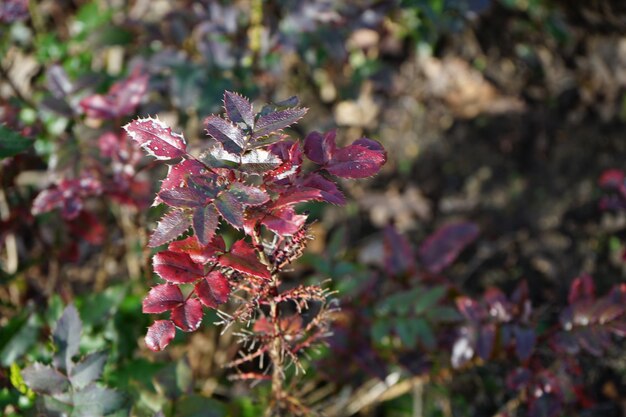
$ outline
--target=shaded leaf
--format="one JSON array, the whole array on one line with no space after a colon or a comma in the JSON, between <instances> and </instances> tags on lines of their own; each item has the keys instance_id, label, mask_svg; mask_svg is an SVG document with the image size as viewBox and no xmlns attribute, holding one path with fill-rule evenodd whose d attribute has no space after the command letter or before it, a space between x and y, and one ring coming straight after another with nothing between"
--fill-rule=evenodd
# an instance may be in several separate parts
<instances>
[{"instance_id":1,"label":"shaded leaf","mask_svg":"<svg viewBox=\"0 0 626 417\"><path fill-rule=\"evenodd\" d=\"M141 118L131 122L123 127L129 136L141 146L150 155L160 160L165 160L177 158L186 155L186 142L182 135L172 132L171 128L158 119L148 118Z\"/></svg>"},{"instance_id":2,"label":"shaded leaf","mask_svg":"<svg viewBox=\"0 0 626 417\"><path fill-rule=\"evenodd\" d=\"M211 204L206 206L195 208L192 219L194 232L200 245L207 245L214 237L219 221L219 216L214 205Z\"/></svg>"},{"instance_id":3,"label":"shaded leaf","mask_svg":"<svg viewBox=\"0 0 626 417\"><path fill-rule=\"evenodd\" d=\"M180 289L177 285L167 284L163 284L153 287L144 299L142 303L142 313L152 313L150 314L160 313L171 310L184 302L185 299Z\"/></svg>"},{"instance_id":4,"label":"shaded leaf","mask_svg":"<svg viewBox=\"0 0 626 417\"><path fill-rule=\"evenodd\" d=\"M187 283L195 281L204 275L203 267L193 262L189 255L182 253L178 253L170 251L163 251L153 255L153 263L154 271L162 278L168 281L176 283Z\"/></svg>"},{"instance_id":5,"label":"shaded leaf","mask_svg":"<svg viewBox=\"0 0 626 417\"><path fill-rule=\"evenodd\" d=\"M213 271L196 284L195 289L196 294L202 303L209 308L216 308L221 304L227 302L230 294L230 287L227 277L219 271Z\"/></svg>"},{"instance_id":6,"label":"shaded leaf","mask_svg":"<svg viewBox=\"0 0 626 417\"><path fill-rule=\"evenodd\" d=\"M425 291L420 293L415 301L414 306L414 312L417 314L421 314L438 304L446 294L448 290L446 286L435 286Z\"/></svg>"},{"instance_id":7,"label":"shaded leaf","mask_svg":"<svg viewBox=\"0 0 626 417\"><path fill-rule=\"evenodd\" d=\"M279 131L293 124L303 117L309 109L306 108L291 108L277 111L261 116L256 122L252 138L257 139L262 137Z\"/></svg>"},{"instance_id":8,"label":"shaded leaf","mask_svg":"<svg viewBox=\"0 0 626 417\"><path fill-rule=\"evenodd\" d=\"M261 263L258 259L254 248L243 240L237 240L232 246L230 251L219 258L219 264L225 267L229 267L237 271L251 275L263 279L270 279L271 275L266 266Z\"/></svg>"},{"instance_id":9,"label":"shaded leaf","mask_svg":"<svg viewBox=\"0 0 626 417\"><path fill-rule=\"evenodd\" d=\"M412 249L408 241L405 236L399 234L397 231L392 225L387 225L384 230L384 259L386 271L391 275L412 274L416 268Z\"/></svg>"},{"instance_id":10,"label":"shaded leaf","mask_svg":"<svg viewBox=\"0 0 626 417\"><path fill-rule=\"evenodd\" d=\"M421 245L418 252L421 261L425 268L434 273L439 273L453 262L465 247L474 241L479 234L479 230L476 224L469 222L461 222L446 225L437 230L434 234L430 235Z\"/></svg>"},{"instance_id":11,"label":"shaded leaf","mask_svg":"<svg viewBox=\"0 0 626 417\"><path fill-rule=\"evenodd\" d=\"M173 240L188 230L191 225L191 219L187 214L180 210L174 210L165 214L158 223L156 228L149 240L148 247L156 247L169 242Z\"/></svg>"},{"instance_id":12,"label":"shaded leaf","mask_svg":"<svg viewBox=\"0 0 626 417\"><path fill-rule=\"evenodd\" d=\"M224 105L228 118L235 123L242 122L250 126L254 126L254 113L252 105L248 99L236 93L228 91L225 91L224 96Z\"/></svg>"},{"instance_id":13,"label":"shaded leaf","mask_svg":"<svg viewBox=\"0 0 626 417\"><path fill-rule=\"evenodd\" d=\"M244 207L234 195L227 192L222 192L214 202L215 206L223 218L234 227L239 229L243 227L244 217Z\"/></svg>"},{"instance_id":14,"label":"shaded leaf","mask_svg":"<svg viewBox=\"0 0 626 417\"><path fill-rule=\"evenodd\" d=\"M571 284L569 293L568 298L568 302L573 305L575 302L594 299L595 293L595 287L593 279L589 274L584 274L576 279Z\"/></svg>"},{"instance_id":15,"label":"shaded leaf","mask_svg":"<svg viewBox=\"0 0 626 417\"><path fill-rule=\"evenodd\" d=\"M494 348L495 343L496 327L494 323L488 323L481 326L479 332L476 344L476 349L478 356L482 359L486 361L490 358Z\"/></svg>"},{"instance_id":16,"label":"shaded leaf","mask_svg":"<svg viewBox=\"0 0 626 417\"><path fill-rule=\"evenodd\" d=\"M155 322L149 327L145 338L145 342L148 348L154 351L159 351L165 348L175 336L175 327L173 322L169 320L160 320Z\"/></svg>"},{"instance_id":17,"label":"shaded leaf","mask_svg":"<svg viewBox=\"0 0 626 417\"><path fill-rule=\"evenodd\" d=\"M243 131L238 127L234 125L230 122L218 116L212 115L207 117L204 121L207 133L221 143L226 151L235 154L240 154L243 150L245 146L245 137Z\"/></svg>"},{"instance_id":18,"label":"shaded leaf","mask_svg":"<svg viewBox=\"0 0 626 417\"><path fill-rule=\"evenodd\" d=\"M178 328L185 332L192 332L198 329L203 317L202 305L199 299L191 298L171 311L171 319Z\"/></svg>"},{"instance_id":19,"label":"shaded leaf","mask_svg":"<svg viewBox=\"0 0 626 417\"><path fill-rule=\"evenodd\" d=\"M180 187L162 191L158 194L161 201L172 207L179 208L192 208L201 206L205 204L205 197L200 190L188 187Z\"/></svg>"},{"instance_id":20,"label":"shaded leaf","mask_svg":"<svg viewBox=\"0 0 626 417\"><path fill-rule=\"evenodd\" d=\"M269 195L264 191L256 187L246 185L240 182L233 182L230 186L227 192L234 196L239 202L247 206L255 206L263 204L269 200Z\"/></svg>"},{"instance_id":21,"label":"shaded leaf","mask_svg":"<svg viewBox=\"0 0 626 417\"><path fill-rule=\"evenodd\" d=\"M312 161L319 165L324 165L331 160L336 150L336 146L335 142L336 132L334 129L324 134L315 131L308 134L305 139L304 148L305 155Z\"/></svg>"},{"instance_id":22,"label":"shaded leaf","mask_svg":"<svg viewBox=\"0 0 626 417\"><path fill-rule=\"evenodd\" d=\"M531 355L534 349L536 338L534 329L521 327L522 326L514 326L513 330L515 338L515 347L516 353L519 359L523 361L527 360Z\"/></svg>"}]
</instances>

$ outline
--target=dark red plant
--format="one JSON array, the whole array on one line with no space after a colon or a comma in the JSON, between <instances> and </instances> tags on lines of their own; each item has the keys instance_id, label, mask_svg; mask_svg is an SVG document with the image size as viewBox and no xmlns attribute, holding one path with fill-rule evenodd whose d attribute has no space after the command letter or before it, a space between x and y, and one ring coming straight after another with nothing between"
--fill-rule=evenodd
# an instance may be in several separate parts
<instances>
[{"instance_id":1,"label":"dark red plant","mask_svg":"<svg viewBox=\"0 0 626 417\"><path fill-rule=\"evenodd\" d=\"M301 255L308 239L307 215L296 212L296 204L308 201L321 201L344 204L346 199L331 177L360 178L375 175L386 161L386 153L378 142L363 137L346 147L337 147L334 131L324 134L314 132L305 137L304 146L282 131L302 118L308 109L295 106L295 99L264 108L256 114L249 100L235 93L226 92L224 96L225 118L213 114L204 120L206 130L211 140L200 154L194 156L188 151L185 139L161 121L153 118L137 119L124 127L128 135L153 157L169 164L169 171L154 202L169 205L169 210L159 222L149 241L151 248L169 244L153 257L154 272L166 282L153 287L143 302L143 313L169 313L169 319L156 321L148 330L145 343L153 350L162 350L173 339L176 327L185 332L196 331L202 320L204 307L215 309L232 299L232 310L219 312L225 324L256 322L252 328L241 333L244 344L256 347L251 353L233 362L233 366L268 355L273 365L272 375L274 398L278 407L283 399L282 385L285 360L299 366L298 353L326 335L332 303L327 302L328 291L319 286L299 286L288 289L281 288L279 273L285 266ZM225 223L240 231L243 237L227 247L217 231ZM311 304L318 304L317 315L305 322L298 314L288 313L285 307L291 304L298 313L310 308ZM270 379L265 374L245 373L240 378ZM318 166L311 170L304 170L304 156Z\"/></svg>"}]
</instances>

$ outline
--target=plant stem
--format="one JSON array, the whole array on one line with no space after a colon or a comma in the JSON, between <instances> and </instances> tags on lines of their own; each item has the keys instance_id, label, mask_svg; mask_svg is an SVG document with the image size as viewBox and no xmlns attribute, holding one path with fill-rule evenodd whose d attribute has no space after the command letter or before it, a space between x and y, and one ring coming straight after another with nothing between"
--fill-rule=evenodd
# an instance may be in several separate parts
<instances>
[{"instance_id":1,"label":"plant stem","mask_svg":"<svg viewBox=\"0 0 626 417\"><path fill-rule=\"evenodd\" d=\"M273 416L282 416L282 408L281 404L284 397L283 387L285 378L283 370L283 350L280 324L279 319L278 304L275 300L275 297L278 293L279 281L277 272L273 270L270 285L272 289L269 302L270 310L270 320L273 325L274 331L274 337L268 351L270 359L272 363L272 388L271 388L274 413ZM271 266L268 258L265 253L258 229L251 235L251 236L261 262L271 269Z\"/></svg>"}]
</instances>

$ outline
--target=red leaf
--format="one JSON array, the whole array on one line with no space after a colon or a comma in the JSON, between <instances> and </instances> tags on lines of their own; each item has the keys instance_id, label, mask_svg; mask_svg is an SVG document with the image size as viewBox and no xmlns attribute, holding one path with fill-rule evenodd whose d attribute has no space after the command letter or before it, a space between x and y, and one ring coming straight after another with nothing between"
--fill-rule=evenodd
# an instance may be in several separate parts
<instances>
[{"instance_id":1,"label":"red leaf","mask_svg":"<svg viewBox=\"0 0 626 417\"><path fill-rule=\"evenodd\" d=\"M231 153L240 154L243 150L245 146L245 138L242 130L228 121L218 116L212 115L207 117L204 121L207 133L221 143L226 151Z\"/></svg>"},{"instance_id":2,"label":"red leaf","mask_svg":"<svg viewBox=\"0 0 626 417\"><path fill-rule=\"evenodd\" d=\"M171 319L178 328L185 332L192 332L198 329L203 317L202 303L196 298L189 299L183 304L177 307L171 311Z\"/></svg>"},{"instance_id":3,"label":"red leaf","mask_svg":"<svg viewBox=\"0 0 626 417\"><path fill-rule=\"evenodd\" d=\"M390 275L411 274L415 272L415 265L414 258L412 254L413 251L408 241L404 236L399 234L393 226L389 225L384 229L384 242L385 268Z\"/></svg>"},{"instance_id":4,"label":"red leaf","mask_svg":"<svg viewBox=\"0 0 626 417\"><path fill-rule=\"evenodd\" d=\"M201 206L205 204L205 197L201 191L199 190L188 187L180 187L161 191L158 195L160 200L172 207L181 208L192 208Z\"/></svg>"},{"instance_id":5,"label":"red leaf","mask_svg":"<svg viewBox=\"0 0 626 417\"><path fill-rule=\"evenodd\" d=\"M153 314L157 313L161 313L172 309L184 302L184 297L178 285L166 284L154 286L142 302L142 309L143 313L149 313Z\"/></svg>"},{"instance_id":6,"label":"red leaf","mask_svg":"<svg viewBox=\"0 0 626 417\"><path fill-rule=\"evenodd\" d=\"M168 174L161 184L161 191L169 190L187 185L188 178L195 176L206 174L206 168L199 161L186 159L177 164L169 166Z\"/></svg>"},{"instance_id":7,"label":"red leaf","mask_svg":"<svg viewBox=\"0 0 626 417\"><path fill-rule=\"evenodd\" d=\"M214 205L211 205L200 207L194 210L193 219L193 229L199 243L203 245L207 245L213 237L217 228L219 220L219 216Z\"/></svg>"},{"instance_id":8,"label":"red leaf","mask_svg":"<svg viewBox=\"0 0 626 417\"><path fill-rule=\"evenodd\" d=\"M214 202L215 206L224 219L230 224L236 228L240 229L243 225L244 219L244 207L234 195L227 192L222 192Z\"/></svg>"},{"instance_id":9,"label":"red leaf","mask_svg":"<svg viewBox=\"0 0 626 417\"><path fill-rule=\"evenodd\" d=\"M134 120L123 127L130 137L140 145L149 154L160 160L165 160L177 158L187 154L185 140L182 135L175 133L164 123L158 119L148 118Z\"/></svg>"},{"instance_id":10,"label":"red leaf","mask_svg":"<svg viewBox=\"0 0 626 417\"><path fill-rule=\"evenodd\" d=\"M68 226L72 233L80 237L92 245L99 245L103 243L106 231L105 227L94 214L86 211L81 211L77 217L68 221Z\"/></svg>"},{"instance_id":11,"label":"red leaf","mask_svg":"<svg viewBox=\"0 0 626 417\"><path fill-rule=\"evenodd\" d=\"M131 76L124 80L114 83L106 95L102 95L98 94L87 97L80 101L80 105L84 110L88 117L99 119L113 119L133 113L136 109L144 95L147 89L148 79L148 75L142 75L136 70Z\"/></svg>"},{"instance_id":12,"label":"red leaf","mask_svg":"<svg viewBox=\"0 0 626 417\"><path fill-rule=\"evenodd\" d=\"M346 178L363 178L371 176L377 173L386 161L386 153L381 145L377 142L367 138L362 138L356 141L351 145L341 148L336 148L335 138L336 134L334 130L323 135L317 132L313 132L306 137L304 149L307 157L317 164L321 165L330 173L334 175Z\"/></svg>"},{"instance_id":13,"label":"red leaf","mask_svg":"<svg viewBox=\"0 0 626 417\"><path fill-rule=\"evenodd\" d=\"M155 322L149 327L145 338L145 342L148 348L154 351L159 351L165 348L175 336L175 327L173 322L169 320L160 320Z\"/></svg>"},{"instance_id":14,"label":"red leaf","mask_svg":"<svg viewBox=\"0 0 626 417\"><path fill-rule=\"evenodd\" d=\"M153 262L154 271L162 278L170 282L179 283L187 283L196 281L204 275L203 267L193 262L189 255L182 253L178 253L170 251L163 251L154 255Z\"/></svg>"},{"instance_id":15,"label":"red leaf","mask_svg":"<svg viewBox=\"0 0 626 417\"><path fill-rule=\"evenodd\" d=\"M243 240L238 240L232 246L230 252L220 256L218 262L221 266L228 267L240 272L264 279L271 279L270 271L258 260L255 249L253 247Z\"/></svg>"},{"instance_id":16,"label":"red leaf","mask_svg":"<svg viewBox=\"0 0 626 417\"><path fill-rule=\"evenodd\" d=\"M252 105L248 99L236 93L225 91L224 96L224 105L228 118L235 123L243 122L249 126L254 126L254 114Z\"/></svg>"},{"instance_id":17,"label":"red leaf","mask_svg":"<svg viewBox=\"0 0 626 417\"><path fill-rule=\"evenodd\" d=\"M326 179L318 174L310 174L302 183L290 188L283 192L279 198L272 204L272 208L278 208L312 200L319 201L325 201L334 204L342 205L345 204L345 198L341 192L333 182Z\"/></svg>"},{"instance_id":18,"label":"red leaf","mask_svg":"<svg viewBox=\"0 0 626 417\"><path fill-rule=\"evenodd\" d=\"M258 188L253 186L249 186L239 182L233 182L230 186L227 192L234 196L241 204L248 206L255 206L263 204L269 200L268 194L264 191Z\"/></svg>"},{"instance_id":19,"label":"red leaf","mask_svg":"<svg viewBox=\"0 0 626 417\"><path fill-rule=\"evenodd\" d=\"M386 161L386 155L385 151L373 150L360 145L351 145L337 150L333 156L332 160L325 165L326 170L330 173L337 176L345 178L365 178L375 175Z\"/></svg>"},{"instance_id":20,"label":"red leaf","mask_svg":"<svg viewBox=\"0 0 626 417\"><path fill-rule=\"evenodd\" d=\"M231 292L227 277L218 271L212 271L202 280L195 285L195 292L202 303L209 308L216 308L221 304L226 303Z\"/></svg>"},{"instance_id":21,"label":"red leaf","mask_svg":"<svg viewBox=\"0 0 626 417\"><path fill-rule=\"evenodd\" d=\"M246 227L249 229L253 228L257 221L259 222L270 230L279 235L291 235L300 230L307 220L307 215L301 215L296 213L293 207L285 207L277 210L274 210L270 213L265 213L259 212L249 215L246 219Z\"/></svg>"},{"instance_id":22,"label":"red leaf","mask_svg":"<svg viewBox=\"0 0 626 417\"><path fill-rule=\"evenodd\" d=\"M309 109L294 107L288 109L276 111L262 116L256 121L253 137L255 139L277 132L293 124L303 117Z\"/></svg>"},{"instance_id":23,"label":"red leaf","mask_svg":"<svg viewBox=\"0 0 626 417\"><path fill-rule=\"evenodd\" d=\"M191 225L191 220L187 214L180 210L173 210L163 216L157 225L157 227L151 236L148 245L150 247L156 247L169 242L173 240L188 230Z\"/></svg>"},{"instance_id":24,"label":"red leaf","mask_svg":"<svg viewBox=\"0 0 626 417\"><path fill-rule=\"evenodd\" d=\"M568 298L569 303L573 304L578 301L586 300L590 300L594 299L595 288L593 280L591 276L587 274L583 274L572 282L569 293Z\"/></svg>"},{"instance_id":25,"label":"red leaf","mask_svg":"<svg viewBox=\"0 0 626 417\"><path fill-rule=\"evenodd\" d=\"M202 246L195 235L182 240L173 242L167 247L170 251L178 253L185 253L189 255L193 262L204 264L216 260L218 255L220 255L225 252L225 244L223 238L217 234L207 245L203 245Z\"/></svg>"},{"instance_id":26,"label":"red leaf","mask_svg":"<svg viewBox=\"0 0 626 417\"><path fill-rule=\"evenodd\" d=\"M526 361L531 355L534 349L536 341L536 337L534 329L518 326L514 326L513 330L515 337L515 347L516 353L518 357L521 361Z\"/></svg>"},{"instance_id":27,"label":"red leaf","mask_svg":"<svg viewBox=\"0 0 626 417\"><path fill-rule=\"evenodd\" d=\"M478 225L470 222L462 222L447 225L439 229L425 240L420 247L418 252L422 263L426 269L433 273L439 273L453 262L465 247L475 240L479 233Z\"/></svg>"},{"instance_id":28,"label":"red leaf","mask_svg":"<svg viewBox=\"0 0 626 417\"><path fill-rule=\"evenodd\" d=\"M308 134L305 139L304 152L309 159L319 165L324 165L333 158L332 157L336 150L335 138L336 134L336 130L332 130L323 135L319 132L315 131Z\"/></svg>"}]
</instances>

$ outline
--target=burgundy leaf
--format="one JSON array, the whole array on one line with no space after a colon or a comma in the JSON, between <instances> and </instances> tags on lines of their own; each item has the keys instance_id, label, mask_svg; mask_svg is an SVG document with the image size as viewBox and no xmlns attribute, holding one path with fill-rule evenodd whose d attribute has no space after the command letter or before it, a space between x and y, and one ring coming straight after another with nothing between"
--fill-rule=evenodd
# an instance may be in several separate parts
<instances>
[{"instance_id":1,"label":"burgundy leaf","mask_svg":"<svg viewBox=\"0 0 626 417\"><path fill-rule=\"evenodd\" d=\"M222 255L219 259L219 263L221 266L228 267L240 272L264 279L270 279L271 275L266 266L261 263L258 259L254 248L243 240L238 240L232 246L230 252Z\"/></svg>"},{"instance_id":2,"label":"burgundy leaf","mask_svg":"<svg viewBox=\"0 0 626 417\"><path fill-rule=\"evenodd\" d=\"M309 174L302 183L302 186L320 190L321 200L333 204L344 205L346 201L344 196L335 183L318 174Z\"/></svg>"},{"instance_id":3,"label":"burgundy leaf","mask_svg":"<svg viewBox=\"0 0 626 417\"><path fill-rule=\"evenodd\" d=\"M195 281L204 275L203 267L193 262L189 255L182 253L173 252L168 250L160 252L154 255L153 262L154 271L162 278L170 282L179 283L187 283Z\"/></svg>"},{"instance_id":4,"label":"burgundy leaf","mask_svg":"<svg viewBox=\"0 0 626 417\"><path fill-rule=\"evenodd\" d=\"M208 245L201 245L196 236L194 235L182 240L173 242L167 247L170 251L178 253L187 253L193 261L200 264L204 264L216 260L218 256L225 252L225 244L223 239L220 235L215 235Z\"/></svg>"},{"instance_id":5,"label":"burgundy leaf","mask_svg":"<svg viewBox=\"0 0 626 417\"><path fill-rule=\"evenodd\" d=\"M389 225L384 229L384 243L385 265L386 270L390 275L395 276L402 274L411 274L415 272L416 268L412 253L412 249L408 241L404 236L399 234L393 226Z\"/></svg>"},{"instance_id":6,"label":"burgundy leaf","mask_svg":"<svg viewBox=\"0 0 626 417\"><path fill-rule=\"evenodd\" d=\"M300 230L307 220L307 216L296 214L295 210L291 207L281 207L270 212L256 211L248 212L245 221L244 226L246 233L250 234L256 227L258 223L262 224L272 231L279 235L291 235Z\"/></svg>"},{"instance_id":7,"label":"burgundy leaf","mask_svg":"<svg viewBox=\"0 0 626 417\"><path fill-rule=\"evenodd\" d=\"M68 228L72 234L78 236L87 242L93 245L101 245L103 242L106 234L106 230L104 225L97 216L87 211L83 210L74 218L67 221Z\"/></svg>"},{"instance_id":8,"label":"burgundy leaf","mask_svg":"<svg viewBox=\"0 0 626 417\"><path fill-rule=\"evenodd\" d=\"M586 300L590 300L594 298L595 288L593 280L591 276L587 274L583 274L572 282L569 293L568 298L569 303L573 304L578 301Z\"/></svg>"},{"instance_id":9,"label":"burgundy leaf","mask_svg":"<svg viewBox=\"0 0 626 417\"><path fill-rule=\"evenodd\" d=\"M221 143L226 151L235 154L240 154L243 150L245 146L245 139L243 131L238 127L234 125L230 122L220 117L213 115L207 117L204 121L207 133Z\"/></svg>"},{"instance_id":10,"label":"burgundy leaf","mask_svg":"<svg viewBox=\"0 0 626 417\"><path fill-rule=\"evenodd\" d=\"M476 239L479 233L478 225L470 222L461 222L447 225L439 229L425 240L420 247L418 253L421 261L426 269L433 273L439 273L453 262L464 248Z\"/></svg>"},{"instance_id":11,"label":"burgundy leaf","mask_svg":"<svg viewBox=\"0 0 626 417\"><path fill-rule=\"evenodd\" d=\"M521 361L526 361L531 355L534 349L536 338L535 331L530 328L526 328L519 326L514 326L513 330L515 338L515 347L516 353L518 357Z\"/></svg>"},{"instance_id":12,"label":"burgundy leaf","mask_svg":"<svg viewBox=\"0 0 626 417\"><path fill-rule=\"evenodd\" d=\"M184 302L184 298L180 289L177 285L167 284L163 284L153 287L143 301L142 308L143 313L151 313L149 314L161 313L172 309Z\"/></svg>"},{"instance_id":13,"label":"burgundy leaf","mask_svg":"<svg viewBox=\"0 0 626 417\"><path fill-rule=\"evenodd\" d=\"M293 124L303 117L309 109L305 108L290 108L288 109L276 111L262 116L256 121L253 137L255 139L277 132Z\"/></svg>"},{"instance_id":14,"label":"burgundy leaf","mask_svg":"<svg viewBox=\"0 0 626 417\"><path fill-rule=\"evenodd\" d=\"M216 309L221 304L227 302L230 294L230 287L227 277L219 271L213 271L196 284L195 288L195 292L202 303L207 307Z\"/></svg>"},{"instance_id":15,"label":"burgundy leaf","mask_svg":"<svg viewBox=\"0 0 626 417\"><path fill-rule=\"evenodd\" d=\"M158 194L161 201L172 207L181 208L189 208L198 207L204 205L206 199L203 193L198 189L187 187L180 187L162 191Z\"/></svg>"},{"instance_id":16,"label":"burgundy leaf","mask_svg":"<svg viewBox=\"0 0 626 417\"><path fill-rule=\"evenodd\" d=\"M223 218L234 227L239 229L243 227L244 217L244 207L235 196L227 192L222 192L214 202L215 206Z\"/></svg>"},{"instance_id":17,"label":"burgundy leaf","mask_svg":"<svg viewBox=\"0 0 626 417\"><path fill-rule=\"evenodd\" d=\"M148 329L148 331L145 337L145 342L148 348L154 351L159 351L165 348L175 336L175 327L173 322L169 320L160 320L154 322Z\"/></svg>"},{"instance_id":18,"label":"burgundy leaf","mask_svg":"<svg viewBox=\"0 0 626 417\"><path fill-rule=\"evenodd\" d=\"M338 149L334 154L332 159L325 165L325 169L330 173L339 177L356 179L369 177L375 175L386 162L386 153L383 151L370 149L360 145L352 145Z\"/></svg>"},{"instance_id":19,"label":"burgundy leaf","mask_svg":"<svg viewBox=\"0 0 626 417\"><path fill-rule=\"evenodd\" d=\"M191 298L171 311L171 319L178 328L185 332L192 332L198 329L203 317L202 303L196 298Z\"/></svg>"},{"instance_id":20,"label":"burgundy leaf","mask_svg":"<svg viewBox=\"0 0 626 417\"><path fill-rule=\"evenodd\" d=\"M509 373L506 378L506 383L507 387L511 390L518 390L523 388L531 381L532 373L528 369L522 368L517 368Z\"/></svg>"},{"instance_id":21,"label":"burgundy leaf","mask_svg":"<svg viewBox=\"0 0 626 417\"><path fill-rule=\"evenodd\" d=\"M253 149L248 151L241 157L240 164L240 169L245 172L250 173L263 173L275 168L281 164L281 160L275 155L264 149Z\"/></svg>"},{"instance_id":22,"label":"burgundy leaf","mask_svg":"<svg viewBox=\"0 0 626 417\"><path fill-rule=\"evenodd\" d=\"M158 119L149 118L136 119L123 127L130 137L146 150L147 153L159 160L167 160L177 158L187 154L186 147L186 143L182 135L175 133L164 123Z\"/></svg>"},{"instance_id":23,"label":"burgundy leaf","mask_svg":"<svg viewBox=\"0 0 626 417\"><path fill-rule=\"evenodd\" d=\"M173 210L163 216L161 220L158 222L157 227L151 236L148 245L150 247L156 247L169 242L173 240L188 230L191 225L191 220L187 214L180 210Z\"/></svg>"},{"instance_id":24,"label":"burgundy leaf","mask_svg":"<svg viewBox=\"0 0 626 417\"><path fill-rule=\"evenodd\" d=\"M495 343L496 327L494 323L488 323L481 326L478 336L476 347L477 353L480 358L486 361L490 358L494 348Z\"/></svg>"},{"instance_id":25,"label":"burgundy leaf","mask_svg":"<svg viewBox=\"0 0 626 417\"><path fill-rule=\"evenodd\" d=\"M235 123L243 122L249 126L254 126L254 113L252 105L248 99L234 92L225 91L224 96L224 105L228 118Z\"/></svg>"},{"instance_id":26,"label":"burgundy leaf","mask_svg":"<svg viewBox=\"0 0 626 417\"><path fill-rule=\"evenodd\" d=\"M285 141L281 141L270 146L269 151L280 159L281 164L268 173L266 174L277 181L300 172L300 168L303 161L303 152L299 142Z\"/></svg>"},{"instance_id":27,"label":"burgundy leaf","mask_svg":"<svg viewBox=\"0 0 626 417\"><path fill-rule=\"evenodd\" d=\"M383 146L377 141L364 137L361 138L353 142L353 145L358 145L366 148L370 150L385 153L385 150Z\"/></svg>"},{"instance_id":28,"label":"burgundy leaf","mask_svg":"<svg viewBox=\"0 0 626 417\"><path fill-rule=\"evenodd\" d=\"M235 197L238 201L244 205L249 206L257 206L263 204L269 200L269 195L264 191L258 188L253 186L249 186L239 182L233 182L230 186L227 192Z\"/></svg>"},{"instance_id":29,"label":"burgundy leaf","mask_svg":"<svg viewBox=\"0 0 626 417\"><path fill-rule=\"evenodd\" d=\"M336 132L334 129L325 134L315 131L308 134L305 139L304 152L309 159L319 165L324 165L331 160L336 150L336 146L335 142Z\"/></svg>"},{"instance_id":30,"label":"burgundy leaf","mask_svg":"<svg viewBox=\"0 0 626 417\"><path fill-rule=\"evenodd\" d=\"M147 89L148 81L148 75L142 75L136 70L131 76L124 80L114 83L106 95L102 95L98 94L87 97L80 101L80 105L84 110L88 117L99 119L113 119L128 115L134 112L144 96Z\"/></svg>"},{"instance_id":31,"label":"burgundy leaf","mask_svg":"<svg viewBox=\"0 0 626 417\"><path fill-rule=\"evenodd\" d=\"M200 244L207 245L211 240L215 234L219 220L219 216L214 205L211 205L200 207L194 210L193 219L193 226L194 232Z\"/></svg>"}]
</instances>

